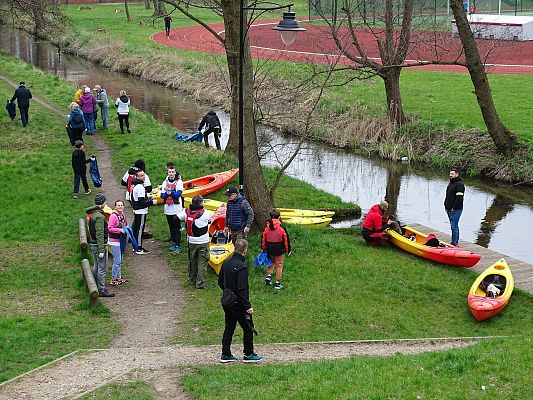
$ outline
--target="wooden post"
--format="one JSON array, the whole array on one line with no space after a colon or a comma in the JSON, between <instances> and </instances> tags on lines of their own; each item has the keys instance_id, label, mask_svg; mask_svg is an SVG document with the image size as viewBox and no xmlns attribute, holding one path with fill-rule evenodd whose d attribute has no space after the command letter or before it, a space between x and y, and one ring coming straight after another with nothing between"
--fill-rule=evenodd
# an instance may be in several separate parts
<instances>
[{"instance_id":1,"label":"wooden post","mask_svg":"<svg viewBox=\"0 0 533 400\"><path fill-rule=\"evenodd\" d=\"M90 307L93 308L96 304L99 294L97 286L92 272L90 263L88 259L83 259L81 264L82 268L83 277L87 288L89 292Z\"/></svg>"},{"instance_id":2,"label":"wooden post","mask_svg":"<svg viewBox=\"0 0 533 400\"><path fill-rule=\"evenodd\" d=\"M82 252L87 250L88 249L88 245L86 229L86 224L84 219L80 218L78 221L78 225L80 244L80 248Z\"/></svg>"}]
</instances>

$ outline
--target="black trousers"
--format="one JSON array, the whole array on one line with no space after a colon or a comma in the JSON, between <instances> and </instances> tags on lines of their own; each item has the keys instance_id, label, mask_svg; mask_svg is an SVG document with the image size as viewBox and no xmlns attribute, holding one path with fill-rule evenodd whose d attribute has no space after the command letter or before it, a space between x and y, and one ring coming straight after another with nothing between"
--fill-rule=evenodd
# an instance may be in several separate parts
<instances>
[{"instance_id":1,"label":"black trousers","mask_svg":"<svg viewBox=\"0 0 533 400\"><path fill-rule=\"evenodd\" d=\"M132 133L130 132L129 121L129 114L122 115L117 113L119 122L121 133L124 133L124 122L128 133Z\"/></svg>"},{"instance_id":2,"label":"black trousers","mask_svg":"<svg viewBox=\"0 0 533 400\"><path fill-rule=\"evenodd\" d=\"M142 240L142 235L144 232L146 221L147 214L134 214L134 220L132 226L133 235L137 241L139 250L143 249Z\"/></svg>"},{"instance_id":3,"label":"black trousers","mask_svg":"<svg viewBox=\"0 0 533 400\"><path fill-rule=\"evenodd\" d=\"M166 215L167 221L169 228L171 239L173 243L179 246L180 246L181 242L181 235L180 230L181 226L180 219L175 215Z\"/></svg>"},{"instance_id":4,"label":"black trousers","mask_svg":"<svg viewBox=\"0 0 533 400\"><path fill-rule=\"evenodd\" d=\"M240 306L238 305L233 307L223 307L225 315L225 327L222 340L222 354L227 355L231 355L231 348L232 338L237 324L238 322L243 331L243 336L244 354L249 355L254 354L253 339L253 331L249 323L253 324L250 315L250 320L248 323L245 318L247 312Z\"/></svg>"},{"instance_id":5,"label":"black trousers","mask_svg":"<svg viewBox=\"0 0 533 400\"><path fill-rule=\"evenodd\" d=\"M208 138L208 137L210 133L214 133L215 143L218 150L221 150L220 140L219 135L221 131L222 130L218 127L214 127L216 128L209 128L205 130L203 134L204 138L204 142L206 147L209 147Z\"/></svg>"},{"instance_id":6,"label":"black trousers","mask_svg":"<svg viewBox=\"0 0 533 400\"><path fill-rule=\"evenodd\" d=\"M82 127L78 128L69 128L72 130L73 134L75 140L78 140L83 141L83 136L84 128Z\"/></svg>"},{"instance_id":7,"label":"black trousers","mask_svg":"<svg viewBox=\"0 0 533 400\"><path fill-rule=\"evenodd\" d=\"M170 24L166 25L168 24L165 24L165 28L166 36L169 36L170 28Z\"/></svg>"},{"instance_id":8,"label":"black trousers","mask_svg":"<svg viewBox=\"0 0 533 400\"><path fill-rule=\"evenodd\" d=\"M25 106L19 106L19 110L23 127L26 127L27 123L28 125L29 117L29 105Z\"/></svg>"}]
</instances>

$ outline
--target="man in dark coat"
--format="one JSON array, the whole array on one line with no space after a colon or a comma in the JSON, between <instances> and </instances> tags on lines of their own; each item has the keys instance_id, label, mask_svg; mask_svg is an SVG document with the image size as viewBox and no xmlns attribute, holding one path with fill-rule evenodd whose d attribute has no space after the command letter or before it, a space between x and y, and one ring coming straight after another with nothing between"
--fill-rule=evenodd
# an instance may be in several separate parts
<instances>
[{"instance_id":1,"label":"man in dark coat","mask_svg":"<svg viewBox=\"0 0 533 400\"><path fill-rule=\"evenodd\" d=\"M170 16L171 15L168 15L164 17L165 31L167 37L169 36L172 19Z\"/></svg>"},{"instance_id":2,"label":"man in dark coat","mask_svg":"<svg viewBox=\"0 0 533 400\"><path fill-rule=\"evenodd\" d=\"M218 150L221 150L220 140L221 128L221 124L219 119L217 115L214 111L209 111L203 118L198 128L199 133L205 125L206 129L203 134L204 138L205 147L209 147L208 139L209 133L214 133L215 142Z\"/></svg>"},{"instance_id":3,"label":"man in dark coat","mask_svg":"<svg viewBox=\"0 0 533 400\"><path fill-rule=\"evenodd\" d=\"M450 223L452 235L450 244L457 247L459 240L459 222L463 209L463 203L465 187L463 182L459 175L459 170L452 168L449 174L450 181L446 190L446 195L444 203L445 210L448 216Z\"/></svg>"},{"instance_id":4,"label":"man in dark coat","mask_svg":"<svg viewBox=\"0 0 533 400\"><path fill-rule=\"evenodd\" d=\"M27 126L29 118L28 111L29 113L29 105L30 105L29 101L32 97L31 91L25 86L25 82L20 82L20 86L16 89L11 101L12 104L17 99L17 104L20 112L21 120L23 127Z\"/></svg>"},{"instance_id":5,"label":"man in dark coat","mask_svg":"<svg viewBox=\"0 0 533 400\"><path fill-rule=\"evenodd\" d=\"M219 273L218 282L219 287L223 290L228 289L234 293L237 299L236 304L229 306L223 306L225 317L225 328L222 340L222 353L220 358L220 362L225 363L234 362L238 359L231 354L231 344L237 321L243 330L244 357L243 362L259 362L264 358L254 352L253 339L254 330L252 317L253 309L249 299L248 272L248 267L244 262L245 256L247 252L248 244L245 239L240 239L235 242L235 251L232 257L224 262Z\"/></svg>"}]
</instances>

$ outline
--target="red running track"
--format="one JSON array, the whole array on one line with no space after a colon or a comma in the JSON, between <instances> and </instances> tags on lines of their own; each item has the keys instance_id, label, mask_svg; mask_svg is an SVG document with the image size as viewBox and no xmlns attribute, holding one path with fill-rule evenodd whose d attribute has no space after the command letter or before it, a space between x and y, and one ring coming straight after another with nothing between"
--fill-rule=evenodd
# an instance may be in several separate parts
<instances>
[{"instance_id":1,"label":"red running track","mask_svg":"<svg viewBox=\"0 0 533 400\"><path fill-rule=\"evenodd\" d=\"M306 26L307 31L300 33L295 44L289 47L283 44L277 31L272 30L272 26L279 21L262 21L253 25L249 31L252 55L254 58L311 63L336 63L346 65L353 63L345 56L339 57L339 52L326 27L310 25ZM487 73L508 74L533 74L533 41L523 42L484 40L477 40L480 55L486 62ZM464 60L461 44L459 38L452 38L450 32L440 32L414 31L411 36L410 50L406 58L408 62L435 61L451 62L457 60ZM174 29L167 38L163 31L152 35L151 39L160 44L177 48L216 54L226 54L222 44L209 32L199 25ZM379 55L375 38L383 36L383 32L361 28L358 32L358 37L363 48L369 57L378 59ZM429 65L412 68L452 72L467 72L465 67L454 65ZM221 23L210 26L223 37L225 26ZM347 29L342 33L347 35Z\"/></svg>"}]
</instances>

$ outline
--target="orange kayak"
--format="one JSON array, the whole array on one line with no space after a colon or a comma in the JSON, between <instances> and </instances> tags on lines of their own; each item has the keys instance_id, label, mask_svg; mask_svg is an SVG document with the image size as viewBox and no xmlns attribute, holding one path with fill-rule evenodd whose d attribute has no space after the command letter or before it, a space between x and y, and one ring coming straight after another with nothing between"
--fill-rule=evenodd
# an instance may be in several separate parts
<instances>
[{"instance_id":1,"label":"orange kayak","mask_svg":"<svg viewBox=\"0 0 533 400\"><path fill-rule=\"evenodd\" d=\"M514 280L511 272L505 259L501 259L481 273L472 286L468 295L468 304L473 315L477 321L482 321L498 314L503 310L509 301L514 288ZM495 290L492 297L488 296L491 290Z\"/></svg>"},{"instance_id":2,"label":"orange kayak","mask_svg":"<svg viewBox=\"0 0 533 400\"><path fill-rule=\"evenodd\" d=\"M223 203L218 208L213 215L211 219L211 223L209 226L209 234L212 235L217 231L224 230L225 225L226 209L226 205L227 204Z\"/></svg>"},{"instance_id":3,"label":"orange kayak","mask_svg":"<svg viewBox=\"0 0 533 400\"><path fill-rule=\"evenodd\" d=\"M231 170L208 175L198 178L186 181L184 181L184 188L183 197L193 197L197 195L201 195L203 196L214 192L230 182L238 173L238 169L233 169Z\"/></svg>"}]
</instances>

